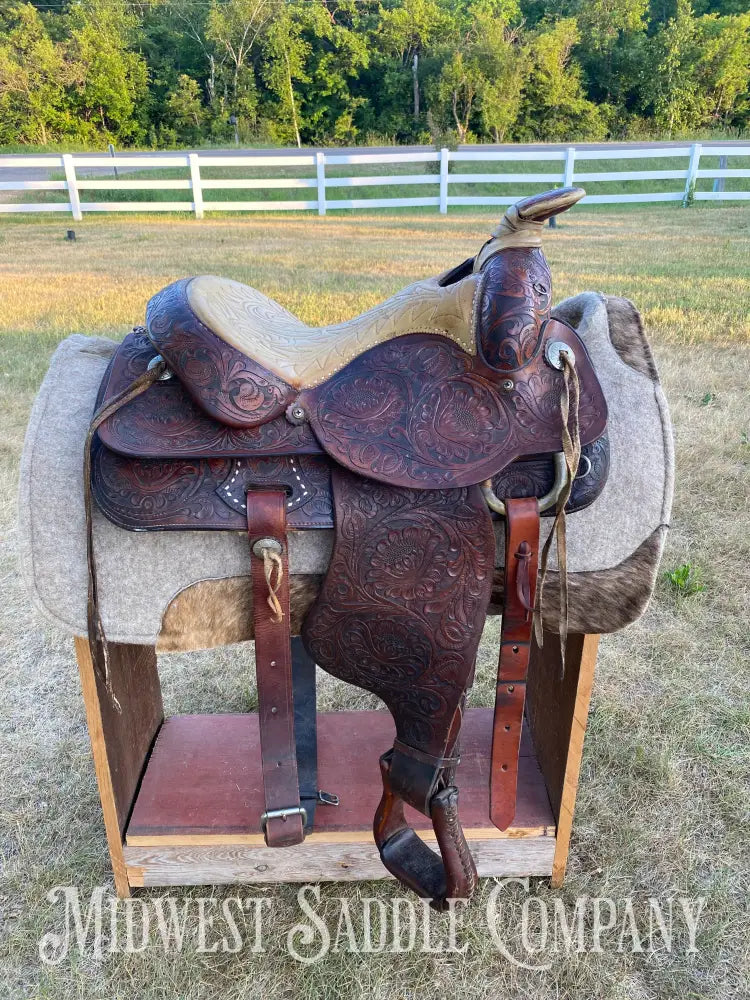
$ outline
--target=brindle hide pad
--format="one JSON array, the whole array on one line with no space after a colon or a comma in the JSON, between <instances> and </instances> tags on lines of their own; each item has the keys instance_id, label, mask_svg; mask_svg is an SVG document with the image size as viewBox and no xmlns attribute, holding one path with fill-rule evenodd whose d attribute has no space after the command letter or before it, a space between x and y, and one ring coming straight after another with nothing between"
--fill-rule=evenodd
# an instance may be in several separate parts
<instances>
[{"instance_id":1,"label":"brindle hide pad","mask_svg":"<svg viewBox=\"0 0 750 1000\"><path fill-rule=\"evenodd\" d=\"M156 645L157 652L176 652L210 648L254 639L252 588L249 576L237 576L221 579L200 581L182 590L169 604L165 611ZM323 578L323 574L292 574L290 578L290 622L292 635L299 635L303 619L319 592Z\"/></svg>"},{"instance_id":2,"label":"brindle hide pad","mask_svg":"<svg viewBox=\"0 0 750 1000\"><path fill-rule=\"evenodd\" d=\"M644 612L652 592L667 529L666 525L654 530L630 556L617 565L606 569L569 573L569 631L585 635L591 628L592 604L596 607L596 631L603 634L618 631L634 621ZM200 581L185 588L170 602L165 610L156 646L158 652L177 652L201 649L253 639L252 600L249 576L236 576L230 578ZM290 577L292 634L298 634L302 620L318 594L324 578L322 574L301 574ZM560 616L558 573L551 569L548 573L544 599L546 622L551 632ZM502 614L504 571L496 568L493 575L493 589L487 612L489 616Z\"/></svg>"}]
</instances>

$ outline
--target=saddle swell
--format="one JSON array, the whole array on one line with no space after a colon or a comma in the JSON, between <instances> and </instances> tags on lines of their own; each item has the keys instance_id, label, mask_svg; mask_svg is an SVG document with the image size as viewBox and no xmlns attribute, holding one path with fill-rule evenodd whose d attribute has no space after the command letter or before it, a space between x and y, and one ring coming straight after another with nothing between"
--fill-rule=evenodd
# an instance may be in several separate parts
<instances>
[{"instance_id":1,"label":"saddle swell","mask_svg":"<svg viewBox=\"0 0 750 1000\"><path fill-rule=\"evenodd\" d=\"M477 256L438 278L418 282L348 323L313 330L261 293L228 280L206 277L177 281L150 300L145 331L135 331L121 346L104 379L91 432L91 490L106 516L123 527L140 530L248 530L252 548L254 616L263 641L256 649L261 714L275 711L260 692L273 689L273 668L288 675L289 615L275 593L284 591L287 530L335 527L334 551L325 581L302 626L303 641L310 655L327 671L382 698L396 721L397 742L380 760L384 793L373 824L376 841L387 870L440 909L449 897L471 895L477 876L458 818L456 776L461 718L492 587L495 547L492 517L484 498L494 490L513 527L507 538L501 681L513 697L498 697L492 755L492 818L505 829L514 814L516 768L539 551L539 497L559 495L554 513L559 544L566 511L593 502L607 479L607 406L587 351L573 328L550 316L551 279L540 245L543 220L579 200L581 189L566 189L527 199L512 208ZM284 802L267 786L267 817L277 843L289 843L288 816L298 837L300 801ZM433 818L440 856L421 842L404 819L404 803ZM265 510L273 503L275 530L258 538L253 516L262 495ZM261 731L264 779L273 784L273 772ZM273 752L292 753L288 742Z\"/></svg>"}]
</instances>

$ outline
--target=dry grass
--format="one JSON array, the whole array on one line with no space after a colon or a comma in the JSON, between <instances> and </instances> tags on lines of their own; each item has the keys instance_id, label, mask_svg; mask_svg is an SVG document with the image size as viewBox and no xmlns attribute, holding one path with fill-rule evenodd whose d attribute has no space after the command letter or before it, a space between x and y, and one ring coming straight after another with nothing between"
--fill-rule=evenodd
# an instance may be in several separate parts
<instances>
[{"instance_id":1,"label":"dry grass","mask_svg":"<svg viewBox=\"0 0 750 1000\"><path fill-rule=\"evenodd\" d=\"M39 935L59 923L58 910L44 895L55 884L78 885L83 893L111 880L70 639L36 619L22 590L14 553L14 498L18 459L29 408L55 343L73 331L120 334L142 319L146 298L166 281L184 274L211 271L257 284L311 323L336 321L366 307L409 281L434 272L471 253L488 229L489 216L222 220L98 219L78 224L79 242L66 244L63 223L13 221L0 232L0 386L3 435L0 441L0 655L4 725L0 754L4 794L0 809L2 865L0 959L6 996L20 998L116 997L120 998L361 997L425 998L467 992L473 997L729 998L747 996L748 800L748 646L747 419L750 210L698 209L577 213L546 240L559 298L590 287L633 298L643 311L673 413L679 478L665 569L689 562L701 570L706 590L691 597L678 597L662 578L648 612L638 624L603 640L584 759L569 876L561 894L539 881L532 889L542 899L632 895L639 914L648 896L706 896L697 953L618 954L615 941L600 954L554 956L548 972L519 971L496 951L486 929L483 905L491 886L484 885L461 933L465 955L331 955L317 966L301 966L287 957L283 935L299 917L293 887L272 887L278 937L267 940L266 954L214 955L194 952L168 958L156 947L134 956L75 957L54 968L41 967L36 955ZM243 710L251 697L247 655L226 651L163 658L162 673L168 711ZM397 892L390 884L324 886L325 913L335 929L334 896L391 898ZM497 634L493 621L483 644L474 704L490 702ZM351 691L327 680L321 695L325 708L351 703ZM525 893L508 893L516 915Z\"/></svg>"}]
</instances>

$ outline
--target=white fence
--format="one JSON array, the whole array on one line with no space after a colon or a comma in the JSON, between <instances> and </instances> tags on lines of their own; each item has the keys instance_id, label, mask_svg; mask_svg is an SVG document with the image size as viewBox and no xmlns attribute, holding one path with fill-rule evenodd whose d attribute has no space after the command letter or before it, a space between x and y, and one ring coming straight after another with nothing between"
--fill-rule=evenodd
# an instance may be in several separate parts
<instances>
[{"instance_id":1,"label":"white fence","mask_svg":"<svg viewBox=\"0 0 750 1000\"><path fill-rule=\"evenodd\" d=\"M0 156L0 178L10 170L63 172L64 180L0 180L0 191L64 191L68 201L26 203L15 201L0 203L0 212L70 212L76 221L89 212L183 211L202 219L206 211L317 211L320 216L336 209L435 207L444 215L451 206L510 205L524 195L516 190L520 185L543 184L548 186L655 180L678 182L673 190L588 194L587 204L645 203L675 201L687 204L692 200L750 199L750 189L724 191L724 179L750 179L750 169L727 168L727 157L750 157L750 145L704 145L697 143L684 146L642 146L601 148L575 147L559 148L398 152L303 153L287 155L241 155L211 152L160 154L25 156ZM330 198L327 192L336 189L337 188L435 185L439 193L428 197ZM189 201L86 201L85 191L119 191L170 190L190 191ZM315 194L310 200L210 200L211 190L308 189ZM439 164L426 173L380 175L332 176L326 174L326 167L412 164ZM655 158L686 161L673 169L598 171L580 168L580 162L644 160ZM261 168L309 168L310 176L279 176L212 179L201 175L202 168L256 169ZM462 172L450 166L467 162L481 164L544 162L554 167L546 172ZM185 178L121 179L117 173L182 168ZM501 193L486 195L453 195L450 188L456 185L496 185ZM701 157L719 157L719 167L700 169ZM713 190L695 190L698 180L714 178ZM79 175L94 172L114 171L115 177L99 179Z\"/></svg>"}]
</instances>

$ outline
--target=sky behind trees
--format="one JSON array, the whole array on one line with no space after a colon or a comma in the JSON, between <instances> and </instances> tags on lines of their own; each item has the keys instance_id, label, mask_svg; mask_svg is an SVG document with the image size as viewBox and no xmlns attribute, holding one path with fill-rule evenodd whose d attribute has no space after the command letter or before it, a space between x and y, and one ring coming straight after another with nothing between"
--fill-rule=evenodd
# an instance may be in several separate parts
<instances>
[{"instance_id":1,"label":"sky behind trees","mask_svg":"<svg viewBox=\"0 0 750 1000\"><path fill-rule=\"evenodd\" d=\"M235 126L241 142L284 145L552 141L682 137L699 134L744 134L750 121L750 14L747 0L345 0L39 0L0 0L0 145L150 146L154 148L234 142Z\"/></svg>"}]
</instances>

